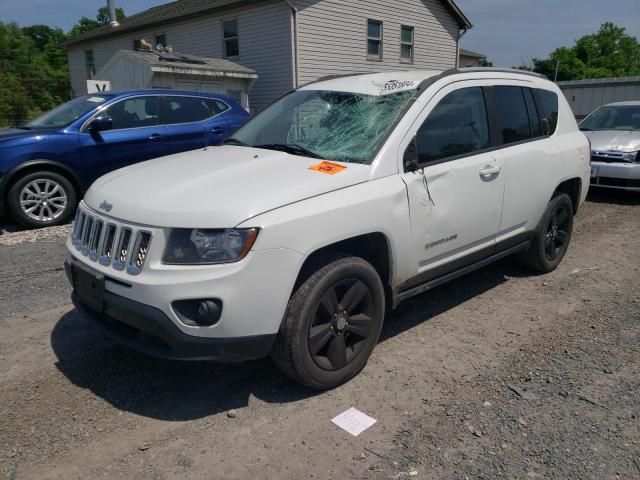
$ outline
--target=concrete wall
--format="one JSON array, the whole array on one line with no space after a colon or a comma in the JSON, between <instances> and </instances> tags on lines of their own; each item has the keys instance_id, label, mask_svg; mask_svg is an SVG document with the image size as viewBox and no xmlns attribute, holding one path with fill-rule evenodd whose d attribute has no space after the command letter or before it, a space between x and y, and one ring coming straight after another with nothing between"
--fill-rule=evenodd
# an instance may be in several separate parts
<instances>
[{"instance_id":1,"label":"concrete wall","mask_svg":"<svg viewBox=\"0 0 640 480\"><path fill-rule=\"evenodd\" d=\"M623 78L599 79L569 82L558 82L558 85L567 99L572 109L575 116L580 119L585 117L597 108L608 103L633 100L640 101L640 77L621 77Z\"/></svg>"}]
</instances>

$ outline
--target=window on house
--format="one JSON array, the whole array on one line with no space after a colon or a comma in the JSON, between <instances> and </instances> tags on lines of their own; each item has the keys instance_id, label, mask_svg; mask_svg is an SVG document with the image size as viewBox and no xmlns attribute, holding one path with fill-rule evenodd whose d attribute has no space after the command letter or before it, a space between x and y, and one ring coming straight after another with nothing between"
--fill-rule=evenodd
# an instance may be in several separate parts
<instances>
[{"instance_id":1,"label":"window on house","mask_svg":"<svg viewBox=\"0 0 640 480\"><path fill-rule=\"evenodd\" d=\"M414 27L406 26L401 26L401 61L407 63L413 63L414 59Z\"/></svg>"},{"instance_id":2,"label":"window on house","mask_svg":"<svg viewBox=\"0 0 640 480\"><path fill-rule=\"evenodd\" d=\"M367 41L367 55L368 59L375 60L382 60L382 22L373 20L368 20Z\"/></svg>"},{"instance_id":3,"label":"window on house","mask_svg":"<svg viewBox=\"0 0 640 480\"><path fill-rule=\"evenodd\" d=\"M87 78L89 79L93 79L95 75L96 71L95 70L95 64L94 59L93 50L85 50L85 62Z\"/></svg>"},{"instance_id":4,"label":"window on house","mask_svg":"<svg viewBox=\"0 0 640 480\"><path fill-rule=\"evenodd\" d=\"M233 57L239 55L238 24L238 19L234 19L232 20L228 20L223 22L223 32L224 54L225 57Z\"/></svg>"},{"instance_id":5,"label":"window on house","mask_svg":"<svg viewBox=\"0 0 640 480\"><path fill-rule=\"evenodd\" d=\"M156 35L155 38L155 46L161 45L164 47L168 46L167 45L167 41L165 33L160 35Z\"/></svg>"}]
</instances>

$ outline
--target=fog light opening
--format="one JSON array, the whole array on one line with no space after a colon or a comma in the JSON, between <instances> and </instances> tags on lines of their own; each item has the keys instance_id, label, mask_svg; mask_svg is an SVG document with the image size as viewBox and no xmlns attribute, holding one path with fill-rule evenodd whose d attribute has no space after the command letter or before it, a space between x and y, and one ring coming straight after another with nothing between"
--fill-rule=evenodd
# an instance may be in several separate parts
<instances>
[{"instance_id":1,"label":"fog light opening","mask_svg":"<svg viewBox=\"0 0 640 480\"><path fill-rule=\"evenodd\" d=\"M176 314L184 324L189 326L208 327L215 325L220 320L222 309L222 302L217 299L194 299L192 300L182 300L173 302L173 307Z\"/></svg>"}]
</instances>

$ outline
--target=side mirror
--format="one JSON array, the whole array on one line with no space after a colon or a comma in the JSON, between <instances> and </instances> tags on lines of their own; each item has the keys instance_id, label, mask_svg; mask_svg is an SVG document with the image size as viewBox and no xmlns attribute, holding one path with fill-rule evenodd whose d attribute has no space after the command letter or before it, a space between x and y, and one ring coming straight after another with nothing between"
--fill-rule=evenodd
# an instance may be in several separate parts
<instances>
[{"instance_id":1,"label":"side mirror","mask_svg":"<svg viewBox=\"0 0 640 480\"><path fill-rule=\"evenodd\" d=\"M419 165L417 147L417 142L415 136L411 141L404 153L403 160L405 171L410 172L416 171Z\"/></svg>"},{"instance_id":2,"label":"side mirror","mask_svg":"<svg viewBox=\"0 0 640 480\"><path fill-rule=\"evenodd\" d=\"M112 130L113 126L113 122L111 117L105 114L103 114L96 117L92 120L88 126L88 131L93 134L96 134L102 131Z\"/></svg>"},{"instance_id":3,"label":"side mirror","mask_svg":"<svg viewBox=\"0 0 640 480\"><path fill-rule=\"evenodd\" d=\"M550 135L551 131L550 123L548 117L547 119L546 117L541 119L541 123L543 135L548 136Z\"/></svg>"}]
</instances>

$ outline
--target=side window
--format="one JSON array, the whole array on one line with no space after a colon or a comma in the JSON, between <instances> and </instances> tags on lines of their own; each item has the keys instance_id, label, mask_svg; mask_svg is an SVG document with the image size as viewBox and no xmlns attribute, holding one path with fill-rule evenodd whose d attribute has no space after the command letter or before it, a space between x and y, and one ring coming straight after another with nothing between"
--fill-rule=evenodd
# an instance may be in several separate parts
<instances>
[{"instance_id":1,"label":"side window","mask_svg":"<svg viewBox=\"0 0 640 480\"><path fill-rule=\"evenodd\" d=\"M542 136L542 128L540 122L540 116L537 110L531 89L525 88L522 90L524 91L527 109L529 116L529 120L532 136L534 138Z\"/></svg>"},{"instance_id":2,"label":"side window","mask_svg":"<svg viewBox=\"0 0 640 480\"><path fill-rule=\"evenodd\" d=\"M152 126L158 125L159 121L158 110L158 96L145 96L143 97L129 98L109 106L106 110L106 114L110 116L113 122L113 130L136 128Z\"/></svg>"},{"instance_id":3,"label":"side window","mask_svg":"<svg viewBox=\"0 0 640 480\"><path fill-rule=\"evenodd\" d=\"M493 88L496 107L496 112L501 123L500 128L502 135L502 144L508 144L518 142L531 138L531 130L529 122L529 118L522 87L514 86L497 86Z\"/></svg>"},{"instance_id":4,"label":"side window","mask_svg":"<svg viewBox=\"0 0 640 480\"><path fill-rule=\"evenodd\" d=\"M431 112L418 131L416 136L417 142L418 162L425 163L459 155L467 154L488 148L490 144L490 139L485 101L482 89L478 86L454 91L443 98Z\"/></svg>"},{"instance_id":5,"label":"side window","mask_svg":"<svg viewBox=\"0 0 640 480\"><path fill-rule=\"evenodd\" d=\"M238 19L234 19L228 20L222 22L223 30L223 37L224 57L234 57L239 55L239 46L238 23Z\"/></svg>"},{"instance_id":6,"label":"side window","mask_svg":"<svg viewBox=\"0 0 640 480\"><path fill-rule=\"evenodd\" d=\"M229 108L226 104L218 100L205 98L180 96L166 96L162 118L162 124L168 124L191 123L205 120L213 116L221 113Z\"/></svg>"},{"instance_id":7,"label":"side window","mask_svg":"<svg viewBox=\"0 0 640 480\"><path fill-rule=\"evenodd\" d=\"M544 119L545 117L549 123L550 130L548 135L552 135L556 131L558 120L558 112L559 108L558 103L558 98L556 93L546 90L539 89L538 92L542 106Z\"/></svg>"}]
</instances>

